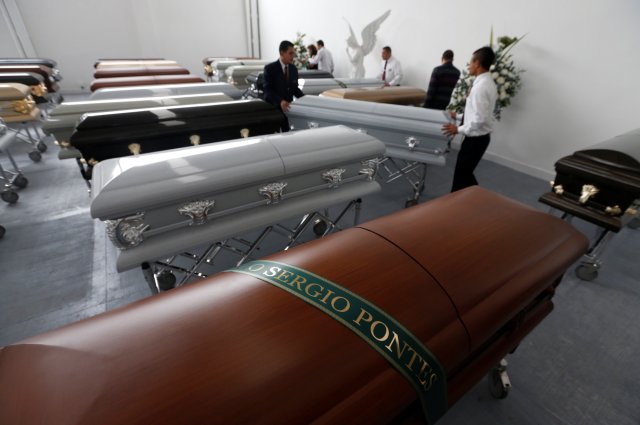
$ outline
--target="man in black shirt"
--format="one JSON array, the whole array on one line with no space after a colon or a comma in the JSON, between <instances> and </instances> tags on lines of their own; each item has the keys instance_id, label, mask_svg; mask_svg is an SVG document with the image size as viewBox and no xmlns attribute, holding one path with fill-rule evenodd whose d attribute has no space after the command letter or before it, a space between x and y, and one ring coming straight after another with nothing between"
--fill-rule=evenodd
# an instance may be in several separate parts
<instances>
[{"instance_id":1,"label":"man in black shirt","mask_svg":"<svg viewBox=\"0 0 640 425\"><path fill-rule=\"evenodd\" d=\"M461 72L452 64L454 55L451 50L446 50L442 56L442 65L438 66L434 68L431 76L424 105L425 108L445 110L450 101L451 95L458 80Z\"/></svg>"}]
</instances>

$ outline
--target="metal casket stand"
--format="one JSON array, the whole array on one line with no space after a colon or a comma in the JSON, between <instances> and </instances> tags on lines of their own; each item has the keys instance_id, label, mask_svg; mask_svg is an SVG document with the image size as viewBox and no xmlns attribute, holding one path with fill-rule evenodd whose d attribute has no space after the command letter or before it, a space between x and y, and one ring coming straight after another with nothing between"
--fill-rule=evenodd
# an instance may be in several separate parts
<instances>
[{"instance_id":1,"label":"metal casket stand","mask_svg":"<svg viewBox=\"0 0 640 425\"><path fill-rule=\"evenodd\" d=\"M576 275L583 280L590 281L595 279L602 264L601 256L614 234L626 227L637 229L640 225L638 210L640 206L640 129L636 129L590 147L558 160L555 165L556 177L551 184L551 191L540 197L539 201L563 212L563 218L570 220L575 216L598 226L598 232L589 249L576 269Z\"/></svg>"}]
</instances>

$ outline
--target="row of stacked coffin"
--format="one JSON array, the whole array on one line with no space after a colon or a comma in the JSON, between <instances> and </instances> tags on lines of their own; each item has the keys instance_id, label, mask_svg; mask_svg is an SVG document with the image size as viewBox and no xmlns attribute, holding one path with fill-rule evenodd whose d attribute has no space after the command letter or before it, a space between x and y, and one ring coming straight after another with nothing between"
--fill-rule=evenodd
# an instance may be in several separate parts
<instances>
[{"instance_id":1,"label":"row of stacked coffin","mask_svg":"<svg viewBox=\"0 0 640 425\"><path fill-rule=\"evenodd\" d=\"M0 423L32 424L265 423L388 424L433 423L488 371L495 397L504 397L510 388L502 360L553 309L552 296L565 270L588 249L588 240L568 223L475 186L367 223L355 222L353 227L250 263L246 254L235 269L0 350ZM176 271L165 259L199 246L208 246L198 261L208 260L228 240L245 231L270 227L287 218L303 216L300 225L306 227L318 216L328 225L318 236L342 228L322 210L337 204L359 205L362 198L383 189L384 182L423 173L420 180L411 182L416 202L423 188L426 166L444 165L450 142L439 130L450 118L445 112L399 105L308 95L293 102L287 117L293 131L276 134L285 116L258 98L239 99L237 87L222 82L98 89L87 102L64 103L51 112L43 127L60 141L62 156L77 159L84 178L92 181L91 216L104 221L110 239L119 251L117 266L119 272L141 266L152 292L158 292L164 271ZM618 166L613 154L597 160L602 151L620 153L619 142L583 152L579 171L565 181L564 201L595 211L609 188L574 201L571 194L591 168L618 193L615 181L626 170L625 196L615 195L623 216L630 216L637 196L633 181L640 168L633 150L638 131L625 135L622 152L628 159ZM563 196L557 184L551 196Z\"/></svg>"}]
</instances>

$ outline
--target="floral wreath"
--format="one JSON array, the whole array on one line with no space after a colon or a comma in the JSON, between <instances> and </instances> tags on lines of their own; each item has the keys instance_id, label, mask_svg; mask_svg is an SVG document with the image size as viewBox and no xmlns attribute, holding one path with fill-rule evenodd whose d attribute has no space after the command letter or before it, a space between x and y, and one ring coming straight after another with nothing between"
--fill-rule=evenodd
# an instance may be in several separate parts
<instances>
[{"instance_id":1,"label":"floral wreath","mask_svg":"<svg viewBox=\"0 0 640 425\"><path fill-rule=\"evenodd\" d=\"M503 36L498 39L498 47L496 51L496 59L489 71L496 85L498 95L494 111L494 117L500 121L502 110L511 104L511 100L521 88L522 83L520 74L525 71L516 68L511 55L509 51L523 38ZM475 77L470 75L467 69L464 69L452 93L451 99L447 109L459 113L464 112L465 103L472 84ZM493 49L493 30L491 30L490 45Z\"/></svg>"}]
</instances>

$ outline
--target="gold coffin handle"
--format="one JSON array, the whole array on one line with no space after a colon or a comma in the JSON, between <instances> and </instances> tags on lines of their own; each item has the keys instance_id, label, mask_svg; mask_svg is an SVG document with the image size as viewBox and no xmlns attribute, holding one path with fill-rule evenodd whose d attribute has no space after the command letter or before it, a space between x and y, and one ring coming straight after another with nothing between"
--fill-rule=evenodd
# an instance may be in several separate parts
<instances>
[{"instance_id":1,"label":"gold coffin handle","mask_svg":"<svg viewBox=\"0 0 640 425\"><path fill-rule=\"evenodd\" d=\"M248 128L244 128L240 130L240 134L242 138L248 138L250 133L250 130Z\"/></svg>"},{"instance_id":2,"label":"gold coffin handle","mask_svg":"<svg viewBox=\"0 0 640 425\"><path fill-rule=\"evenodd\" d=\"M591 198L596 195L599 191L599 190L595 185L591 185L587 184L582 186L582 191L579 200L580 203L584 204Z\"/></svg>"},{"instance_id":3,"label":"gold coffin handle","mask_svg":"<svg viewBox=\"0 0 640 425\"><path fill-rule=\"evenodd\" d=\"M200 145L200 136L196 134L189 136L190 142L190 144L196 146Z\"/></svg>"},{"instance_id":4,"label":"gold coffin handle","mask_svg":"<svg viewBox=\"0 0 640 425\"><path fill-rule=\"evenodd\" d=\"M128 145L128 148L132 155L139 155L141 152L141 148L140 144L136 143L132 143Z\"/></svg>"}]
</instances>

